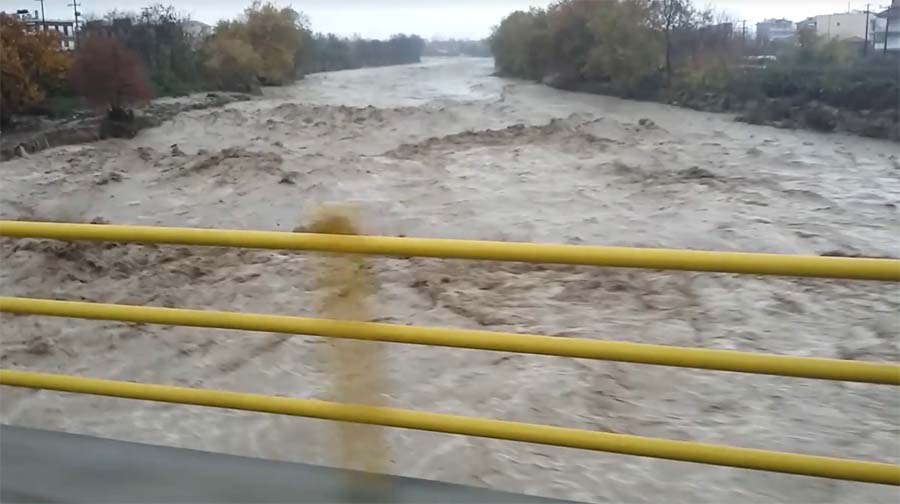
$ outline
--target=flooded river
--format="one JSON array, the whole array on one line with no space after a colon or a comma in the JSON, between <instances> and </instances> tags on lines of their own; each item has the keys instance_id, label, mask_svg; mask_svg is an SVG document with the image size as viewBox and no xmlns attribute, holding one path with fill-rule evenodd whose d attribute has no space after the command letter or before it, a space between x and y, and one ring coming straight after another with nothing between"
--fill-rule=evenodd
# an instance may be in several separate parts
<instances>
[{"instance_id":1,"label":"flooded river","mask_svg":"<svg viewBox=\"0 0 900 504\"><path fill-rule=\"evenodd\" d=\"M789 253L900 257L900 156L896 143L735 123L730 116L561 91L525 82L495 78L488 59L435 59L416 65L316 74L291 87L266 90L265 97L220 108L188 112L135 138L56 148L1 164L0 218L280 230L301 226L321 204L340 203L357 207L370 234ZM371 319L390 323L456 327L850 359L900 360L900 293L896 284L426 259L376 259L370 262L377 287ZM404 345L388 345L383 356L389 383L382 402L399 407L658 437L898 463L900 459L900 395L890 387ZM389 429L389 473L590 502L896 502L896 488L498 441ZM2 316L2 367L313 398L328 398L330 377L322 338L47 318ZM301 253L3 239L0 275L4 295L301 315L315 315L311 257ZM5 389L0 410L5 423L275 459L337 465L332 425L318 420L32 391Z\"/></svg>"}]
</instances>

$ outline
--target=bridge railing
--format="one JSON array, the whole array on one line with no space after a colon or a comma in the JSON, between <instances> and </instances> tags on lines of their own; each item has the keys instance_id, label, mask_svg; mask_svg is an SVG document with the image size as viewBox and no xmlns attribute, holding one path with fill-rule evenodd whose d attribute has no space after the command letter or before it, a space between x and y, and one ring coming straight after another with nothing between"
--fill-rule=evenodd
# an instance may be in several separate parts
<instances>
[{"instance_id":1,"label":"bridge railing","mask_svg":"<svg viewBox=\"0 0 900 504\"><path fill-rule=\"evenodd\" d=\"M283 316L6 297L0 297L0 312L283 333L559 356L818 379L850 381L900 386L900 364L790 356L573 338ZM889 281L900 282L900 260L587 246L252 231L0 221L0 236L255 248L549 263ZM391 408L129 382L6 369L0 371L0 384L12 386L292 415L544 444L701 463L884 484L900 485L900 465L608 433L507 421L422 412Z\"/></svg>"}]
</instances>

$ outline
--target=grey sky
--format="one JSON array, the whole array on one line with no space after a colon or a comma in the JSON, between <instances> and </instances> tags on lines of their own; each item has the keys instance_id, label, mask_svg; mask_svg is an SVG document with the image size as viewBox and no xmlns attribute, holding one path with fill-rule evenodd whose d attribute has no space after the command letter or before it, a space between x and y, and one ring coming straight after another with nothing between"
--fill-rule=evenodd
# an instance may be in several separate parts
<instances>
[{"instance_id":1,"label":"grey sky","mask_svg":"<svg viewBox=\"0 0 900 504\"><path fill-rule=\"evenodd\" d=\"M433 37L480 38L489 35L491 26L498 23L503 16L515 10L526 9L530 6L544 7L553 0L297 0L274 2L280 5L290 5L306 14L310 19L314 30L349 35L357 33L364 37L383 38L395 33L415 33L427 38ZM813 15L848 11L848 1L842 0L694 0L697 5L708 5L739 20L747 20L749 24L771 17L782 17L797 21ZM237 16L251 0L85 0L80 12L101 14L112 9L137 11L143 6L157 2L174 5L198 20L213 24L218 20ZM46 17L71 19L72 8L65 6L73 0L45 0ZM22 8L39 9L41 4L35 0L0 0L0 10L11 11ZM852 9L864 9L867 1L873 3L873 10L890 0L851 0L849 4Z\"/></svg>"}]
</instances>

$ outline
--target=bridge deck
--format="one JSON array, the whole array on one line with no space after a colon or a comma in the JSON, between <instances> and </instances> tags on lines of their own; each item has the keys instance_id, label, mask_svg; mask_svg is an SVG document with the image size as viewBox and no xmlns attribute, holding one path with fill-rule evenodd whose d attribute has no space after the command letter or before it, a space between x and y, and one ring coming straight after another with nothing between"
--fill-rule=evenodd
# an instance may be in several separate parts
<instances>
[{"instance_id":1,"label":"bridge deck","mask_svg":"<svg viewBox=\"0 0 900 504\"><path fill-rule=\"evenodd\" d=\"M148 502L162 503L241 502L286 502L307 503L340 502L547 503L555 501L533 497L419 479L387 476L373 478L367 474L306 464L282 462L192 450L126 442L88 436L2 425L0 429L0 501L5 503L22 502L76 502L109 503Z\"/></svg>"}]
</instances>

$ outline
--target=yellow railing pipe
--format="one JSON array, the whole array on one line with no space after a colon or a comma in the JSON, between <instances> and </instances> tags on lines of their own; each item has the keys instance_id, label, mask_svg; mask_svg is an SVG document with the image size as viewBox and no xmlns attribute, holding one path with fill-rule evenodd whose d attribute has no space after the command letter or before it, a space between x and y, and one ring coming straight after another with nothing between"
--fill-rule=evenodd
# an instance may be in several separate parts
<instances>
[{"instance_id":1,"label":"yellow railing pipe","mask_svg":"<svg viewBox=\"0 0 900 504\"><path fill-rule=\"evenodd\" d=\"M0 370L0 384L4 385L126 398L253 411L386 426L533 443L708 464L900 486L900 466L890 464L680 441L508 421L423 412L392 408L339 403L224 391L118 381L14 370Z\"/></svg>"},{"instance_id":2,"label":"yellow railing pipe","mask_svg":"<svg viewBox=\"0 0 900 504\"><path fill-rule=\"evenodd\" d=\"M151 307L7 297L0 297L0 312L213 328L271 332L426 345L536 354L715 370L895 385L900 385L900 365L887 363L773 355L734 351L690 348L634 343L446 328L439 328L273 315Z\"/></svg>"},{"instance_id":3,"label":"yellow railing pipe","mask_svg":"<svg viewBox=\"0 0 900 504\"><path fill-rule=\"evenodd\" d=\"M508 242L374 236L362 236L214 229L82 224L16 221L0 221L0 236L42 238L66 240L87 240L297 250L323 251L398 256L410 256L564 264L756 274L893 281L900 281L900 260L892 259L851 258L667 249L564 245Z\"/></svg>"}]
</instances>

